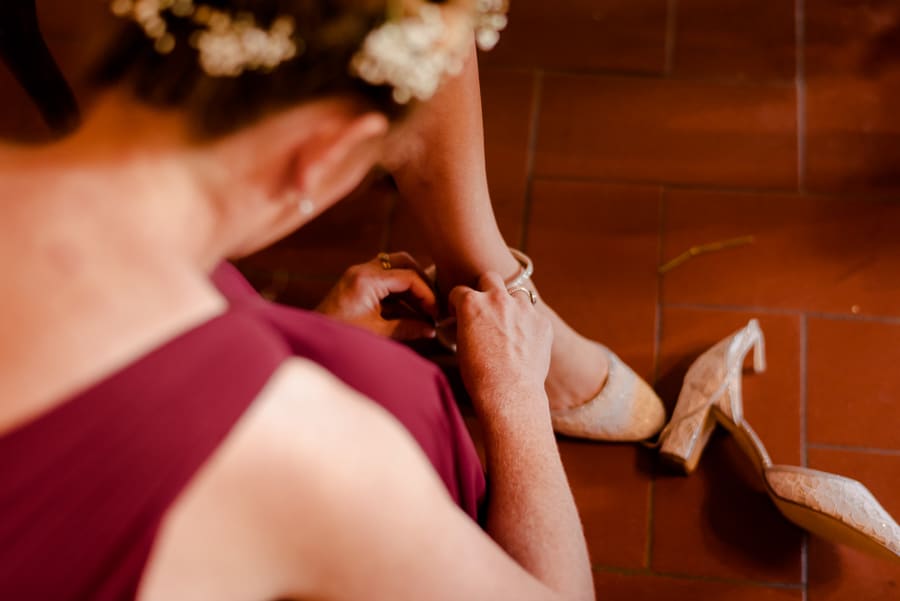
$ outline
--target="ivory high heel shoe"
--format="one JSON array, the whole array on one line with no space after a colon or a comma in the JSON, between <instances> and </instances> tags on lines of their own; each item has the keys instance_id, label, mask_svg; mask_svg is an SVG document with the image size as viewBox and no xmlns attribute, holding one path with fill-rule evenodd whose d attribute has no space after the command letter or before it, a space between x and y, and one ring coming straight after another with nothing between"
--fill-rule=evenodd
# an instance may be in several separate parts
<instances>
[{"instance_id":1,"label":"ivory high heel shoe","mask_svg":"<svg viewBox=\"0 0 900 601\"><path fill-rule=\"evenodd\" d=\"M606 441L640 441L652 436L661 430L665 422L665 410L661 400L649 385L615 354L603 345L596 343L606 357L608 366L607 378L599 393L585 403L570 409L551 411L552 424L557 433L575 437ZM536 302L536 294L530 278L533 272L533 264L530 258L521 251L510 249L521 266L520 272L506 283L508 290L525 287L532 295L532 303Z\"/></svg>"},{"instance_id":2,"label":"ivory high heel shoe","mask_svg":"<svg viewBox=\"0 0 900 601\"><path fill-rule=\"evenodd\" d=\"M665 423L665 411L662 402L650 386L616 355L603 345L596 343L607 356L608 374L603 387L597 395L586 403L570 409L560 410L551 410L551 419L555 432L569 436L604 441L627 442L641 441L658 433Z\"/></svg>"},{"instance_id":3,"label":"ivory high heel shoe","mask_svg":"<svg viewBox=\"0 0 900 601\"><path fill-rule=\"evenodd\" d=\"M608 374L602 389L596 396L585 403L571 409L550 411L555 432L569 436L604 441L640 441L655 435L665 424L665 410L662 402L650 386L616 355L606 347L598 345L607 358ZM520 251L511 247L510 251L520 265L519 271L511 278L505 281L506 289L511 291L524 289L529 292L533 304L538 297L531 279L534 269L532 260ZM446 347L455 351L455 319L439 321L436 328L438 340ZM434 270L425 270L434 283Z\"/></svg>"},{"instance_id":4,"label":"ivory high heel shoe","mask_svg":"<svg viewBox=\"0 0 900 601\"><path fill-rule=\"evenodd\" d=\"M721 424L733 435L742 449L752 460L777 508L790 521L824 538L854 547L885 558L900 560L900 526L880 505L869 490L858 481L821 471L800 467L773 464L764 446L743 416L741 382L744 359L750 350L754 349L754 368L757 373L765 370L764 337L755 318L744 328L714 346L695 361L688 371L671 421L660 436L660 452L663 457L681 468L688 474L693 471L716 424Z\"/></svg>"}]
</instances>

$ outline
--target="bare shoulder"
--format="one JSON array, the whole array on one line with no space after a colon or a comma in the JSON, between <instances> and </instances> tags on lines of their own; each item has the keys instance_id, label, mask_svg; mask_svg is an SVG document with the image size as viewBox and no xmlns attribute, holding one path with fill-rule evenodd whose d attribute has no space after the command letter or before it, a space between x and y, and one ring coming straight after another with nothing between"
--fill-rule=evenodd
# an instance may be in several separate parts
<instances>
[{"instance_id":1,"label":"bare shoulder","mask_svg":"<svg viewBox=\"0 0 900 601\"><path fill-rule=\"evenodd\" d=\"M468 586L482 587L479 577L521 579L521 598L543 598L541 589L457 508L411 436L383 409L346 386L315 364L293 358L282 365L208 464L201 470L166 516L139 591L140 601L212 599L402 599L477 598L481 595L459 595ZM484 589L502 599L496 583ZM453 573L471 580L462 586Z\"/></svg>"},{"instance_id":2,"label":"bare shoulder","mask_svg":"<svg viewBox=\"0 0 900 601\"><path fill-rule=\"evenodd\" d=\"M316 364L292 358L277 370L229 436L170 509L157 538L140 590L141 601L189 599L267 599L302 592L308 578L310 588L319 569L313 563L321 554L321 538L329 526L323 522L326 513L340 510L332 503L343 488L360 484L353 480L361 473L376 474L367 468L390 462L421 464L415 445L382 409L350 389ZM422 471L427 486L437 486Z\"/></svg>"}]
</instances>

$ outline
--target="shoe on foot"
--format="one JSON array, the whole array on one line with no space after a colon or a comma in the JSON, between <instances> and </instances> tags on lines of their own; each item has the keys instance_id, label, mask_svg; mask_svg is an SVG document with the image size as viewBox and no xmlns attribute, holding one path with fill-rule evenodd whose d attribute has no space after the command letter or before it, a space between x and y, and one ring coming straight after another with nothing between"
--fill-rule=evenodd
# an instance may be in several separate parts
<instances>
[{"instance_id":1,"label":"shoe on foot","mask_svg":"<svg viewBox=\"0 0 900 601\"><path fill-rule=\"evenodd\" d=\"M665 422L665 412L662 402L650 386L616 355L606 347L598 344L607 357L608 374L602 389L595 397L583 404L570 409L550 411L555 432L569 436L605 441L639 441L651 437L661 430Z\"/></svg>"},{"instance_id":2,"label":"shoe on foot","mask_svg":"<svg viewBox=\"0 0 900 601\"><path fill-rule=\"evenodd\" d=\"M598 344L607 358L608 374L602 389L596 396L582 404L572 408L550 411L555 432L568 436L603 441L629 442L643 440L657 434L665 423L665 410L662 402L650 386L616 355L606 347ZM531 259L520 251L511 247L510 251L520 266L518 272L504 283L509 291L525 288L531 294L532 303L536 302L537 292L531 280L534 268ZM437 339L448 349L455 352L455 321L451 318L437 322ZM436 282L434 266L425 271L432 282Z\"/></svg>"}]
</instances>

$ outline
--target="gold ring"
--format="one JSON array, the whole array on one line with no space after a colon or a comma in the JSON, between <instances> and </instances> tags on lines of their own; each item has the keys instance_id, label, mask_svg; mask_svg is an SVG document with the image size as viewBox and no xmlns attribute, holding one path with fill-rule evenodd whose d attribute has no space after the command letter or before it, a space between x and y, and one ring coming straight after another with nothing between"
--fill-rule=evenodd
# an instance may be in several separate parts
<instances>
[{"instance_id":1,"label":"gold ring","mask_svg":"<svg viewBox=\"0 0 900 601\"><path fill-rule=\"evenodd\" d=\"M527 288L519 286L508 290L509 294L512 295L517 292L524 292L529 295L529 299L532 305L536 305L537 301L537 297L535 293L531 290Z\"/></svg>"},{"instance_id":2,"label":"gold ring","mask_svg":"<svg viewBox=\"0 0 900 601\"><path fill-rule=\"evenodd\" d=\"M390 256L386 253L382 252L383 253L379 253L377 257L380 262L383 269L386 270L392 270L392 265L390 260Z\"/></svg>"}]
</instances>

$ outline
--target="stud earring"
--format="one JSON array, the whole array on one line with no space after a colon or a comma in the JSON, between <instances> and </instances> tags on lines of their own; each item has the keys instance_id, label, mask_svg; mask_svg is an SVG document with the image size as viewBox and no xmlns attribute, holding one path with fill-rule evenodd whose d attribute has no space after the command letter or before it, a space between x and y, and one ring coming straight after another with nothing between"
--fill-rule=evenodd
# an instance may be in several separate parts
<instances>
[{"instance_id":1,"label":"stud earring","mask_svg":"<svg viewBox=\"0 0 900 601\"><path fill-rule=\"evenodd\" d=\"M304 216L309 216L313 214L315 210L315 205L309 197L301 196L297 204L299 212Z\"/></svg>"},{"instance_id":2,"label":"stud earring","mask_svg":"<svg viewBox=\"0 0 900 601\"><path fill-rule=\"evenodd\" d=\"M282 202L285 204L295 205L302 216L311 216L315 211L315 205L309 197L296 190L291 190L282 197Z\"/></svg>"}]
</instances>

